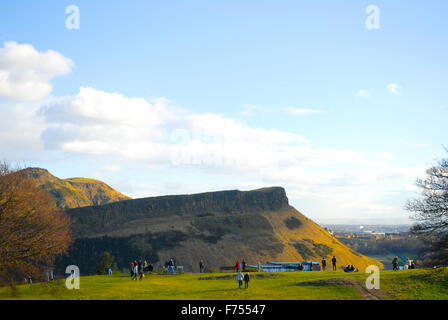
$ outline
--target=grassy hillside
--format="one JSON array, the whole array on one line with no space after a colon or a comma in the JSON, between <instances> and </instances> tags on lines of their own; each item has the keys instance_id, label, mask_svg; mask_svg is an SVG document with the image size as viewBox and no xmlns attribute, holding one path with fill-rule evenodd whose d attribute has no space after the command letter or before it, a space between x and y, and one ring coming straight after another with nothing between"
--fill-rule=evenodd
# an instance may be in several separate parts
<instances>
[{"instance_id":1,"label":"grassy hillside","mask_svg":"<svg viewBox=\"0 0 448 320\"><path fill-rule=\"evenodd\" d=\"M191 195L156 197L122 201L104 205L72 209L68 211L74 223L73 232L76 238L70 257L63 260L60 265L74 264L79 265L84 274L91 272L96 260L107 250L114 255L120 267L126 268L131 260L141 257L159 265L167 258L173 258L188 271L198 271L199 260L203 258L208 268L217 270L222 266L233 266L237 259L244 259L249 264L264 263L268 261L319 261L326 256L329 266L332 255L336 255L339 266L353 264L360 269L372 264L382 266L380 262L357 253L345 246L327 232L289 205L285 190L279 187L274 187L245 192L235 190Z\"/></svg>"},{"instance_id":2,"label":"grassy hillside","mask_svg":"<svg viewBox=\"0 0 448 320\"><path fill-rule=\"evenodd\" d=\"M354 264L357 268L364 269L368 266L373 264L382 267L382 264L378 261L363 255L349 248L311 220L292 207L288 207L275 212L269 212L264 215L269 220L275 231L275 236L285 245L282 253L278 255L277 259L291 261L321 261L322 257L327 258L327 267L331 268L331 258L334 254L338 260L337 264L339 268L348 264ZM292 225L291 221L299 221Z\"/></svg>"},{"instance_id":3,"label":"grassy hillside","mask_svg":"<svg viewBox=\"0 0 448 320\"><path fill-rule=\"evenodd\" d=\"M44 169L38 168L29 168L24 169L29 176L36 181L39 186L50 195L56 205L61 208L71 208L104 204L117 201L125 200L130 198L113 189L103 182L94 179L80 178L60 179L54 176Z\"/></svg>"},{"instance_id":4,"label":"grassy hillside","mask_svg":"<svg viewBox=\"0 0 448 320\"><path fill-rule=\"evenodd\" d=\"M380 290L365 290L366 273L357 273L349 274L341 272L294 272L273 274L261 273L257 274L253 273L249 289L238 289L234 274L215 273L211 274L157 275L148 275L141 281L132 281L126 274L118 274L111 276L98 276L82 277L80 283L80 290L66 290L65 285L65 279L50 283L42 283L31 285L23 285L18 287L18 296L12 297L9 288L0 288L0 299L99 299L103 300L116 299L126 300L130 299L179 300L189 299L196 300L218 300L222 299L253 300L343 300L380 299L400 300L415 299L448 299L448 269L432 270L419 269L396 272L391 271L381 272Z\"/></svg>"}]
</instances>

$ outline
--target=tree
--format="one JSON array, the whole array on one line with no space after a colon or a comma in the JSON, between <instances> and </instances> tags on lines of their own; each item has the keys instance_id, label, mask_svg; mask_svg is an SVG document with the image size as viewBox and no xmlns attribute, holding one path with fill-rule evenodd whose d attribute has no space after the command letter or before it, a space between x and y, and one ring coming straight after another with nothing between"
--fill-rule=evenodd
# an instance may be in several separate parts
<instances>
[{"instance_id":1,"label":"tree","mask_svg":"<svg viewBox=\"0 0 448 320\"><path fill-rule=\"evenodd\" d=\"M95 268L95 272L98 274L104 274L105 270L108 269L117 270L118 268L116 263L115 262L115 258L107 251L105 251L102 257L99 261Z\"/></svg>"},{"instance_id":2,"label":"tree","mask_svg":"<svg viewBox=\"0 0 448 320\"><path fill-rule=\"evenodd\" d=\"M11 169L7 163L1 161L0 166L0 282L7 284L14 290L16 280L28 277L39 279L43 278L43 270L54 263L56 256L65 253L71 243L70 234L70 225L69 220L64 213L53 205L48 195L38 187L32 179L23 170Z\"/></svg>"},{"instance_id":3,"label":"tree","mask_svg":"<svg viewBox=\"0 0 448 320\"><path fill-rule=\"evenodd\" d=\"M438 164L427 169L425 179L417 179L417 185L422 191L422 198L412 200L407 203L407 210L414 212L413 219L417 222L412 228L413 232L421 237L426 243L430 254L429 258L433 264L440 264L444 265L448 263L448 159L441 159Z\"/></svg>"}]
</instances>

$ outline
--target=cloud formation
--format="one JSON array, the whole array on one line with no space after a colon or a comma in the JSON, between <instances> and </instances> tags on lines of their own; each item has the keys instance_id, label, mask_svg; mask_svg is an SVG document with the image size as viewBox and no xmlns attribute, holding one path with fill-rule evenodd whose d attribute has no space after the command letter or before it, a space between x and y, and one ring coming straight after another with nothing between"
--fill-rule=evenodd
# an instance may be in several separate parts
<instances>
[{"instance_id":1,"label":"cloud formation","mask_svg":"<svg viewBox=\"0 0 448 320\"><path fill-rule=\"evenodd\" d=\"M90 88L81 88L76 96L56 99L41 108L39 112L50 126L41 135L47 149L91 154L120 156L130 160L138 160L173 165L209 166L236 171L257 171L267 167L271 168L305 166L315 167L338 164L383 166L390 155L384 154L367 155L356 152L331 148L313 148L306 138L295 133L251 127L232 119L213 113L195 114L176 107L171 101L161 98L150 101L139 98L129 98L117 93L110 93Z\"/></svg>"},{"instance_id":2,"label":"cloud formation","mask_svg":"<svg viewBox=\"0 0 448 320\"><path fill-rule=\"evenodd\" d=\"M76 154L78 159L113 159L98 170L102 173L128 172L125 166L155 168L160 172L175 172L200 176L200 191L209 190L209 173L225 176L231 188L249 186L253 188L269 185L285 185L291 200L317 202L322 217L336 215L359 216L361 212L374 214L379 212L392 215L397 212L397 206L387 202L387 195L394 188L401 190L424 169L396 167L391 165L391 153L371 154L338 148L318 147L301 134L280 130L271 130L255 127L217 113L194 113L178 107L170 100L163 98L147 100L99 90L87 87L81 88L76 95L63 97L48 97L47 102L41 102L52 90L50 80L56 76L69 73L73 67L73 61L54 51L38 52L32 46L8 42L0 50L0 96L18 100L40 100L35 103L0 103L3 113L0 119L0 144L3 150L10 154L19 150L42 156L62 154L69 159L72 154ZM285 113L300 115L317 114L320 110L297 108L282 108ZM239 115L248 115L266 112L266 108L256 105L243 105L244 109ZM148 187L153 195L163 189L163 181L158 180ZM392 93L398 93L402 87L392 83L387 88ZM362 89L358 95L366 97L371 93ZM217 182L218 189L226 188ZM188 186L181 189L187 191Z\"/></svg>"},{"instance_id":3,"label":"cloud formation","mask_svg":"<svg viewBox=\"0 0 448 320\"><path fill-rule=\"evenodd\" d=\"M387 90L392 94L397 94L401 92L402 88L403 87L395 83L391 83L387 85Z\"/></svg>"},{"instance_id":4,"label":"cloud formation","mask_svg":"<svg viewBox=\"0 0 448 320\"><path fill-rule=\"evenodd\" d=\"M52 90L51 79L57 76L70 73L74 65L73 61L57 52L52 50L44 52L38 52L32 45L26 44L18 44L15 42L5 42L3 48L0 48L0 96L15 100L28 101L35 101L40 100L47 96Z\"/></svg>"},{"instance_id":5,"label":"cloud formation","mask_svg":"<svg viewBox=\"0 0 448 320\"><path fill-rule=\"evenodd\" d=\"M370 97L371 94L370 93L367 89L361 89L357 94L357 96L362 98L366 98Z\"/></svg>"},{"instance_id":6,"label":"cloud formation","mask_svg":"<svg viewBox=\"0 0 448 320\"><path fill-rule=\"evenodd\" d=\"M313 201L319 203L320 216L328 218L334 215L358 216L362 212L374 215L379 213L392 215L397 212L397 207L384 200L393 189L400 190L403 185L409 185L424 168L391 166L392 155L388 153L366 153L330 147L316 147L302 135L285 131L256 128L216 113L192 113L175 105L172 101L162 98L149 100L127 97L118 93L111 93L91 88L81 88L78 95L54 99L41 108L38 113L42 116L47 125L41 136L46 149L90 156L110 157L121 159L116 163L148 166L159 170L179 170L178 172L197 172L206 180L208 173L218 173L234 182L231 187L241 187L237 181L259 187L270 185L282 185L286 188L291 199L295 201ZM116 167L102 168L113 173ZM151 188L152 195L157 189Z\"/></svg>"}]
</instances>

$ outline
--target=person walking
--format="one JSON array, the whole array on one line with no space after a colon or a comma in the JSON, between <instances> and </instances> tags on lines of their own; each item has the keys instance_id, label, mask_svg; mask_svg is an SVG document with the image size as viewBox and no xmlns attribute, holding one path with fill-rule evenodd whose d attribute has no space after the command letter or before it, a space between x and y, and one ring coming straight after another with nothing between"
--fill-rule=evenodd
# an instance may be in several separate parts
<instances>
[{"instance_id":1,"label":"person walking","mask_svg":"<svg viewBox=\"0 0 448 320\"><path fill-rule=\"evenodd\" d=\"M322 259L322 270L325 271L326 269L326 260L324 256Z\"/></svg>"},{"instance_id":2,"label":"person walking","mask_svg":"<svg viewBox=\"0 0 448 320\"><path fill-rule=\"evenodd\" d=\"M237 278L237 280L239 284L239 289L243 288L242 287L242 285L244 278L244 277L241 271L238 271Z\"/></svg>"},{"instance_id":3,"label":"person walking","mask_svg":"<svg viewBox=\"0 0 448 320\"><path fill-rule=\"evenodd\" d=\"M337 261L335 256L333 256L332 261L333 271L336 271L337 269L336 265Z\"/></svg>"},{"instance_id":4,"label":"person walking","mask_svg":"<svg viewBox=\"0 0 448 320\"><path fill-rule=\"evenodd\" d=\"M248 271L244 276L245 287L247 290L250 280L250 276Z\"/></svg>"}]
</instances>

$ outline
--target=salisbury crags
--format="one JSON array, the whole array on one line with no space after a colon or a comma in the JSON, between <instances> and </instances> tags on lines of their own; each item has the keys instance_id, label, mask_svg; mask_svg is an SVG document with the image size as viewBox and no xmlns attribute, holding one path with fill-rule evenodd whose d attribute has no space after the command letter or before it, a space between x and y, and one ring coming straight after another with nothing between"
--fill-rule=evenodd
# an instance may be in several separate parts
<instances>
[{"instance_id":1,"label":"salisbury crags","mask_svg":"<svg viewBox=\"0 0 448 320\"><path fill-rule=\"evenodd\" d=\"M249 263L272 261L319 261L325 256L329 261L333 255L337 256L339 265L353 264L360 269L372 264L382 266L379 262L351 250L334 237L289 205L285 190L279 186L249 191L241 191L235 190L203 193L199 194L155 197L121 201L98 206L75 208L67 211L73 222L73 234L76 239L69 259L64 263L73 263L90 272L95 260L99 258L105 250L109 251L115 256L119 266L125 268L131 260L142 257L153 262L162 262L167 258L174 258L188 271L197 271L199 259L203 258L209 268L217 269L221 266L232 266L236 259L244 259Z\"/></svg>"}]
</instances>

